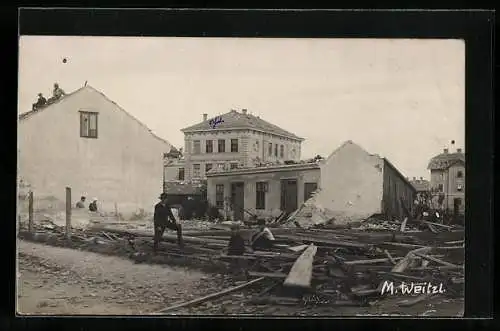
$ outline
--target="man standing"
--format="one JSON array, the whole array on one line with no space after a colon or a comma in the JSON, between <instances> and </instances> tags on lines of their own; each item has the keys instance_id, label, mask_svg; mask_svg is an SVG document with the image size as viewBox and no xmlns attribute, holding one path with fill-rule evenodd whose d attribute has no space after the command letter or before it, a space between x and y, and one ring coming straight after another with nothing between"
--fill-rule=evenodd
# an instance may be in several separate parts
<instances>
[{"instance_id":1,"label":"man standing","mask_svg":"<svg viewBox=\"0 0 500 331\"><path fill-rule=\"evenodd\" d=\"M167 200L167 193L162 193L159 198L161 201L155 205L154 212L154 245L153 249L156 254L158 247L158 245L163 235L166 228L177 231L178 245L183 248L182 232L181 225L177 223L177 222L172 212Z\"/></svg>"},{"instance_id":2,"label":"man standing","mask_svg":"<svg viewBox=\"0 0 500 331\"><path fill-rule=\"evenodd\" d=\"M53 96L53 98L57 100L66 94L63 89L60 88L58 84L59 83L54 83Z\"/></svg>"}]
</instances>

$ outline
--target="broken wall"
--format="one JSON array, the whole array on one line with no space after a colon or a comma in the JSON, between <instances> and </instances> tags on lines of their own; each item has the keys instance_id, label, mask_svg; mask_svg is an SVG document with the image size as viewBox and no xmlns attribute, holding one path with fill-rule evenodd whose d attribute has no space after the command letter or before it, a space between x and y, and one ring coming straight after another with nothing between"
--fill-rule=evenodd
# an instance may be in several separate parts
<instances>
[{"instance_id":1,"label":"broken wall","mask_svg":"<svg viewBox=\"0 0 500 331\"><path fill-rule=\"evenodd\" d=\"M335 218L335 223L344 223L350 221L356 221L381 212L383 188L383 160L378 156L369 154L357 145L349 141L344 144L330 155L327 159L321 162L321 171L320 190L317 195L316 200L325 210L326 214Z\"/></svg>"}]
</instances>

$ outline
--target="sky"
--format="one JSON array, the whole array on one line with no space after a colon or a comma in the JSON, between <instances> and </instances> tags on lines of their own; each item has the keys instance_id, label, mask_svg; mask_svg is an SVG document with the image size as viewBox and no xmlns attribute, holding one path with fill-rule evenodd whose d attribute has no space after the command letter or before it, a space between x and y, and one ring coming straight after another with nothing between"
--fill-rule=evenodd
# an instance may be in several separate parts
<instances>
[{"instance_id":1,"label":"sky","mask_svg":"<svg viewBox=\"0 0 500 331\"><path fill-rule=\"evenodd\" d=\"M39 92L49 97L55 81L68 93L82 87L85 82L100 91L150 128L153 132L178 148L185 144L181 129L202 122L202 113L207 113L209 118L236 109L243 109L306 139L302 145L302 159L320 155L326 157L346 140L351 140L369 152L389 159L405 176L429 178L428 161L445 148L465 148L465 45L462 40L400 39L285 39L263 38L197 38L42 36L20 36L19 53L19 113L29 111ZM452 139L456 145L449 146Z\"/></svg>"}]
</instances>

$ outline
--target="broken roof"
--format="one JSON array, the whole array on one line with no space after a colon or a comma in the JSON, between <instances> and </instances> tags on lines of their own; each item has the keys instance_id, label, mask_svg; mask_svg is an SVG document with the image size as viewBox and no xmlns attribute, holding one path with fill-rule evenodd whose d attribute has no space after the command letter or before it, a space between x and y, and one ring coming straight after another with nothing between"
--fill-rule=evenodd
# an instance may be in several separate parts
<instances>
[{"instance_id":1,"label":"broken roof","mask_svg":"<svg viewBox=\"0 0 500 331\"><path fill-rule=\"evenodd\" d=\"M59 99L43 107L36 110L32 110L24 113L21 113L18 117L20 121L28 119L34 115L45 111L55 105L73 96L86 89L88 89L99 94L114 105L128 116L139 124L147 130L152 136L161 141L171 146L174 146L166 140L160 137L153 133L151 129L150 129L143 123L133 116L115 102L109 98L102 92L94 88L89 85L86 85L72 92L67 94Z\"/></svg>"},{"instance_id":2,"label":"broken roof","mask_svg":"<svg viewBox=\"0 0 500 331\"><path fill-rule=\"evenodd\" d=\"M462 152L458 152L454 153L442 153L436 156L431 159L428 165L428 169L431 170L443 170L447 169L458 162L464 162L465 164L465 154Z\"/></svg>"},{"instance_id":3,"label":"broken roof","mask_svg":"<svg viewBox=\"0 0 500 331\"><path fill-rule=\"evenodd\" d=\"M187 183L171 182L165 182L165 192L169 195L198 195L202 194L201 185L191 184Z\"/></svg>"},{"instance_id":4,"label":"broken roof","mask_svg":"<svg viewBox=\"0 0 500 331\"><path fill-rule=\"evenodd\" d=\"M410 181L410 182L414 187L417 191L421 192L423 191L427 191L430 189L430 185L429 181L425 180L413 180L415 181Z\"/></svg>"},{"instance_id":5,"label":"broken roof","mask_svg":"<svg viewBox=\"0 0 500 331\"><path fill-rule=\"evenodd\" d=\"M304 139L279 127L251 114L238 112L235 110L231 110L230 112L216 116L221 118L223 122L218 124L215 129L209 124L210 119L208 119L195 125L183 129L180 131L187 133L191 132L219 130L236 129L251 129L285 137L296 140L304 141Z\"/></svg>"}]
</instances>

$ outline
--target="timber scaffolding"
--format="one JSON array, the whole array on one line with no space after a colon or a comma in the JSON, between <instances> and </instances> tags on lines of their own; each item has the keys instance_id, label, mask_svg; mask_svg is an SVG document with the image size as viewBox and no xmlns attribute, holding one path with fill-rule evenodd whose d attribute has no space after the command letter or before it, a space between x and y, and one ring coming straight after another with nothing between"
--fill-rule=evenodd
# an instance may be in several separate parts
<instances>
[{"instance_id":1,"label":"timber scaffolding","mask_svg":"<svg viewBox=\"0 0 500 331\"><path fill-rule=\"evenodd\" d=\"M207 296L165 308L157 313L174 313L182 309L212 302L237 291L250 291L258 287L258 291L243 297L244 305L268 305L307 306L311 309L339 306L368 306L376 304L389 296L393 297L402 294L397 288L401 282L423 285L416 296L401 298L400 306L410 306L432 297L463 298L464 280L464 228L459 226L450 226L417 220L391 221L368 219L356 227L324 225L320 228L303 229L297 228L272 228L277 243L272 250L248 252L241 256L232 256L224 254L231 232L228 227L214 224L213 229L201 231L184 231L185 248L181 249L176 244L177 238L175 234L164 234L158 255L152 255L152 232L119 229L108 225L95 225L84 229L72 229L69 239L65 228L47 221L32 225L31 233L26 224L21 224L19 238L55 245L81 249L109 255L127 256L137 263L173 264L201 268L207 271L234 275L241 284ZM244 228L239 231L247 241L255 229ZM392 293L390 288L383 289L386 282L393 282L396 293ZM427 288L427 284L440 285L439 289Z\"/></svg>"}]
</instances>

